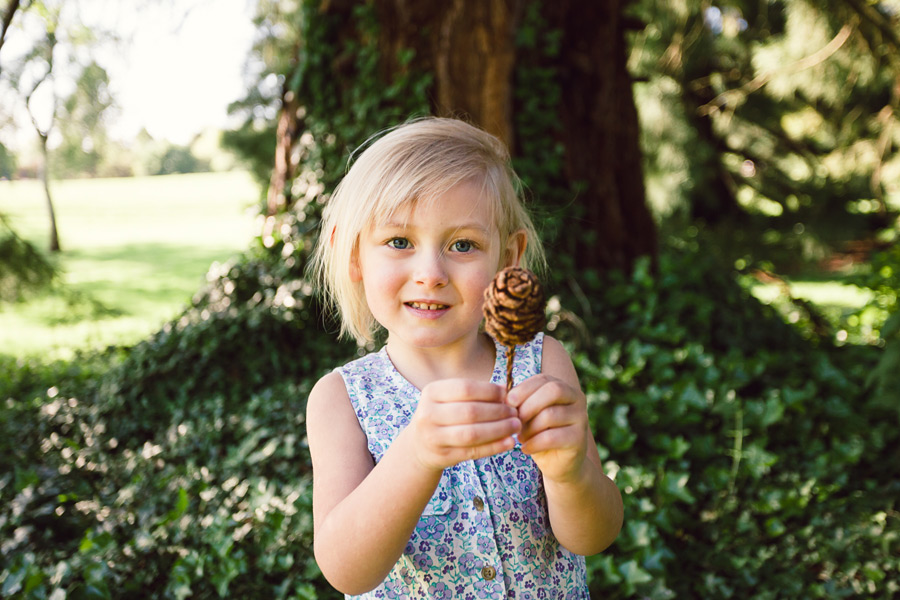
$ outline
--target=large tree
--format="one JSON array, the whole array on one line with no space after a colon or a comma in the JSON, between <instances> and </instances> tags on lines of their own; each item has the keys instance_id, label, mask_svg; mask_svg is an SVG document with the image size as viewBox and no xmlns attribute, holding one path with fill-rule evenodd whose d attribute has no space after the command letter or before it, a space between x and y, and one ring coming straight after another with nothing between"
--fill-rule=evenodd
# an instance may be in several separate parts
<instances>
[{"instance_id":1,"label":"large tree","mask_svg":"<svg viewBox=\"0 0 900 600\"><path fill-rule=\"evenodd\" d=\"M626 34L633 23L624 17L626 1L544 3L536 0L463 0L451 3L389 0L306 1L297 12L284 11L284 3L269 2L261 4L260 28L273 33L263 37L257 51L272 50L280 57L269 65L280 77L278 86L270 86L268 96L279 109L277 140L267 206L270 217L292 208L310 212L305 206L311 171L326 193L337 178L350 151L374 131L417 113L464 117L498 136L511 147L516 165L542 218L553 256L569 260L566 272L628 268L638 256L656 254L656 228L644 198L638 123L628 70Z\"/></svg>"},{"instance_id":2,"label":"large tree","mask_svg":"<svg viewBox=\"0 0 900 600\"><path fill-rule=\"evenodd\" d=\"M640 255L656 255L655 225L645 202L638 122L630 76L626 68L627 52L626 34L632 23L623 16L628 1L581 2L570 0L541 4L526 0L472 0L438 5L425 1L381 0L377 3L386 76L390 78L406 68L418 68L433 74L434 84L430 94L431 109L438 115L464 115L504 140L520 156L530 149L518 140L531 132L517 130L525 124L516 116L532 98L549 90L530 86L516 75L538 67L550 71L551 79L543 84L557 89L557 104L546 107L547 117L559 123L545 132L543 143L562 145L561 172L555 174L571 192L549 207L550 198L537 198L548 208L574 224L567 237L556 240L560 251L573 259L576 270L626 268ZM541 29L557 33L559 46L552 55L526 51L520 37L523 32L539 35ZM395 59L407 48L416 53L409 67ZM544 62L544 66L525 64L528 58Z\"/></svg>"}]
</instances>

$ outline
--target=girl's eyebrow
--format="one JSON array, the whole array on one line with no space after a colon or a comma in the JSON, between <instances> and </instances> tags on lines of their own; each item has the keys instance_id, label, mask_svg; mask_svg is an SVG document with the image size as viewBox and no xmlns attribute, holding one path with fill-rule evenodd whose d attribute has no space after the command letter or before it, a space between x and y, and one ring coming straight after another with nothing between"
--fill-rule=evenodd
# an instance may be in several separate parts
<instances>
[{"instance_id":1,"label":"girl's eyebrow","mask_svg":"<svg viewBox=\"0 0 900 600\"><path fill-rule=\"evenodd\" d=\"M446 231L471 231L473 230L486 235L490 233L491 228L483 224L474 221L460 224L450 224L443 228ZM374 225L378 229L406 229L410 227L409 222L389 221Z\"/></svg>"}]
</instances>

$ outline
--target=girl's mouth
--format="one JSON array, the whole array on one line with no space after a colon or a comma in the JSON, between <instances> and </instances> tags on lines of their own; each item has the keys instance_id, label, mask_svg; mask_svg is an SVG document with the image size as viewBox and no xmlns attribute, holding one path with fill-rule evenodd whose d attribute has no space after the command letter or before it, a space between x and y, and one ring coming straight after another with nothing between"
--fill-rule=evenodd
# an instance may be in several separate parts
<instances>
[{"instance_id":1,"label":"girl's mouth","mask_svg":"<svg viewBox=\"0 0 900 600\"><path fill-rule=\"evenodd\" d=\"M437 303L429 303L423 302L414 301L410 302L407 302L406 305L418 310L444 310L450 307L446 306L448 305Z\"/></svg>"}]
</instances>

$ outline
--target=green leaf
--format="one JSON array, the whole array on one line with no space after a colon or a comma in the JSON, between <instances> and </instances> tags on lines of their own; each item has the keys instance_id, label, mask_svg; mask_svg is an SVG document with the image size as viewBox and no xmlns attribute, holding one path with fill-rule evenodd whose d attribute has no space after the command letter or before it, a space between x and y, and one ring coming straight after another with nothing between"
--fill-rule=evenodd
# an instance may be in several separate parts
<instances>
[{"instance_id":1,"label":"green leaf","mask_svg":"<svg viewBox=\"0 0 900 600\"><path fill-rule=\"evenodd\" d=\"M619 570L623 577L625 583L631 586L635 586L652 581L652 576L648 572L641 568L635 560L630 560L620 565Z\"/></svg>"},{"instance_id":2,"label":"green leaf","mask_svg":"<svg viewBox=\"0 0 900 600\"><path fill-rule=\"evenodd\" d=\"M671 498L677 499L689 504L693 504L696 500L687 488L687 483L690 477L688 473L682 473L666 472L663 476L661 483L661 487L666 495Z\"/></svg>"}]
</instances>

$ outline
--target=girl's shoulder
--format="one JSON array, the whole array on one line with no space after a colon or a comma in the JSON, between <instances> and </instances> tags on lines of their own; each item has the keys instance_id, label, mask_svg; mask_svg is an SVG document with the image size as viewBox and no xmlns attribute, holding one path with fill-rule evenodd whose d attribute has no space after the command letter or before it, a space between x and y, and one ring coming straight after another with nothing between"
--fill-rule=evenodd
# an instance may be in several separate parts
<instances>
[{"instance_id":1,"label":"girl's shoulder","mask_svg":"<svg viewBox=\"0 0 900 600\"><path fill-rule=\"evenodd\" d=\"M541 354L542 372L558 377L566 379L570 379L574 377L574 381L577 381L577 377L573 362L567 350L560 341L550 336L544 335L542 341Z\"/></svg>"},{"instance_id":2,"label":"girl's shoulder","mask_svg":"<svg viewBox=\"0 0 900 600\"><path fill-rule=\"evenodd\" d=\"M361 357L348 362L334 369L334 372L341 373L349 373L355 371L384 368L384 364L386 357L386 350L383 348L379 350L371 352Z\"/></svg>"},{"instance_id":3,"label":"girl's shoulder","mask_svg":"<svg viewBox=\"0 0 900 600\"><path fill-rule=\"evenodd\" d=\"M363 377L368 373L375 373L384 367L379 366L383 359L384 350L373 352L338 367L329 372L319 379L310 392L307 405L307 413L315 409L321 404L331 406L337 401L346 400L349 407L350 392L354 381Z\"/></svg>"}]
</instances>

